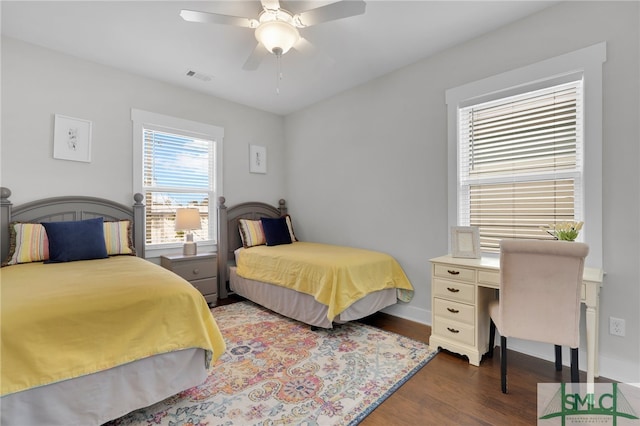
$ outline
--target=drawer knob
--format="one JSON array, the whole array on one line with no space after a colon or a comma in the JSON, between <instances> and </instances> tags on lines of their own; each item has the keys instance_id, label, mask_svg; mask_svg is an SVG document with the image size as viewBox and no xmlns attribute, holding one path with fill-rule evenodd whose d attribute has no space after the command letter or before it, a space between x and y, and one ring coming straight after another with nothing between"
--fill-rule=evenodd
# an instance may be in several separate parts
<instances>
[{"instance_id":1,"label":"drawer knob","mask_svg":"<svg viewBox=\"0 0 640 426\"><path fill-rule=\"evenodd\" d=\"M448 331L450 331L450 332L455 334L459 333L459 330L453 329L454 328L447 327Z\"/></svg>"},{"instance_id":2,"label":"drawer knob","mask_svg":"<svg viewBox=\"0 0 640 426\"><path fill-rule=\"evenodd\" d=\"M452 275L459 275L460 273L459 271L453 270L447 270L448 273Z\"/></svg>"},{"instance_id":3,"label":"drawer knob","mask_svg":"<svg viewBox=\"0 0 640 426\"><path fill-rule=\"evenodd\" d=\"M456 293L460 291L459 289L450 287L447 287L447 290L453 293Z\"/></svg>"},{"instance_id":4,"label":"drawer knob","mask_svg":"<svg viewBox=\"0 0 640 426\"><path fill-rule=\"evenodd\" d=\"M200 269L197 268L193 269L193 273L194 275L198 275L199 274L199 270Z\"/></svg>"},{"instance_id":5,"label":"drawer knob","mask_svg":"<svg viewBox=\"0 0 640 426\"><path fill-rule=\"evenodd\" d=\"M447 308L448 311L455 314L459 313L459 310L451 308Z\"/></svg>"}]
</instances>

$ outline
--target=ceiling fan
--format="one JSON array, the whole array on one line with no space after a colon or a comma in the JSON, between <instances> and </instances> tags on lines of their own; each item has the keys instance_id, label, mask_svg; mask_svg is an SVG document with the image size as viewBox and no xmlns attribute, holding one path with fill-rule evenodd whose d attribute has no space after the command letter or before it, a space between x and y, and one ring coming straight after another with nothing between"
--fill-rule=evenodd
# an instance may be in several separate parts
<instances>
[{"instance_id":1,"label":"ceiling fan","mask_svg":"<svg viewBox=\"0 0 640 426\"><path fill-rule=\"evenodd\" d=\"M300 50L310 47L310 43L300 36L299 29L330 21L363 14L366 6L364 0L343 0L298 13L294 14L280 7L280 0L261 0L262 11L257 18L247 18L201 11L182 9L180 15L185 21L203 23L225 24L254 29L258 43L244 64L242 69L249 70L257 69L263 57L270 53L275 54L278 58L286 53L292 48Z\"/></svg>"}]
</instances>

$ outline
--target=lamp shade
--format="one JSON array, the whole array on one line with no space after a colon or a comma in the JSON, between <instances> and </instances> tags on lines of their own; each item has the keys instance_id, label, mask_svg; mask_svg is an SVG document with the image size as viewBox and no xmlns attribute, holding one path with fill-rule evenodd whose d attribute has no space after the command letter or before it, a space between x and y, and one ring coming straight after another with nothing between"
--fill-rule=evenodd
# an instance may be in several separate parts
<instances>
[{"instance_id":1,"label":"lamp shade","mask_svg":"<svg viewBox=\"0 0 640 426\"><path fill-rule=\"evenodd\" d=\"M176 211L175 230L188 230L201 229L200 214L199 210L196 208L178 208Z\"/></svg>"},{"instance_id":2,"label":"lamp shade","mask_svg":"<svg viewBox=\"0 0 640 426\"><path fill-rule=\"evenodd\" d=\"M289 23L281 20L273 20L262 22L255 31L255 36L258 41L265 46L268 51L277 55L284 54L288 52L295 44L299 39L299 33L296 27Z\"/></svg>"}]
</instances>

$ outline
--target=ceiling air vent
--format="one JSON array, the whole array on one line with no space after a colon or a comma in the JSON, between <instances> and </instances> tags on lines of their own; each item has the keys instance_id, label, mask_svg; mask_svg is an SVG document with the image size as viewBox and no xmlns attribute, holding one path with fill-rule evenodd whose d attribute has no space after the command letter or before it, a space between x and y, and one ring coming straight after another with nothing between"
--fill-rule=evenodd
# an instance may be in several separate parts
<instances>
[{"instance_id":1,"label":"ceiling air vent","mask_svg":"<svg viewBox=\"0 0 640 426\"><path fill-rule=\"evenodd\" d=\"M203 81L206 82L211 81L213 77L209 75L192 70L190 70L186 72L187 77L192 77Z\"/></svg>"}]
</instances>

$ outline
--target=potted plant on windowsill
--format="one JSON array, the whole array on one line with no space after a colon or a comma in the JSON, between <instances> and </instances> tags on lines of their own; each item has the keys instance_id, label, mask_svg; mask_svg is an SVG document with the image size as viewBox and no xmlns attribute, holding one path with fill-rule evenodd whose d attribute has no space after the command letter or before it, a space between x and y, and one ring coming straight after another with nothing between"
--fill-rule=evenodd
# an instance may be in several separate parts
<instances>
[{"instance_id":1,"label":"potted plant on windowsill","mask_svg":"<svg viewBox=\"0 0 640 426\"><path fill-rule=\"evenodd\" d=\"M581 229L582 229L583 223L582 221L577 222L575 221L568 221L549 225L548 227L541 227L543 230L552 236L557 240L570 241L574 241L578 236Z\"/></svg>"}]
</instances>

